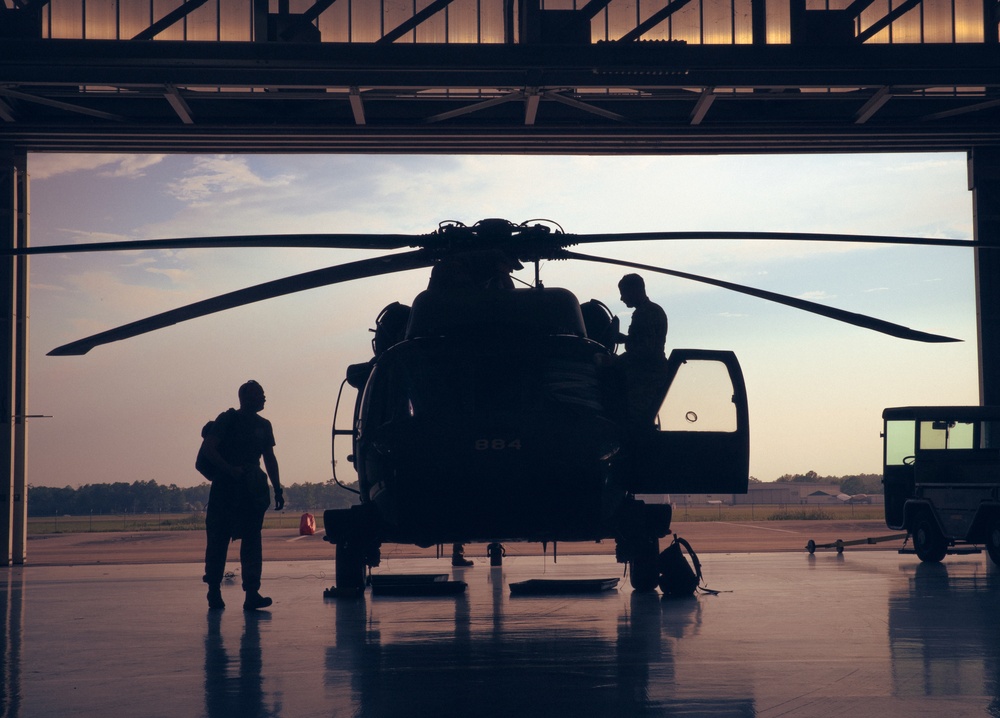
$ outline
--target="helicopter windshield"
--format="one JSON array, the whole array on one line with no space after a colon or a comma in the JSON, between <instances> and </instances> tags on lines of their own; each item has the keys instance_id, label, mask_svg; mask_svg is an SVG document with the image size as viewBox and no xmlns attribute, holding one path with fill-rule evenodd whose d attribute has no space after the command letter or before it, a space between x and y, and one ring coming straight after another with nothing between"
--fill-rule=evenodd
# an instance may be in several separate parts
<instances>
[{"instance_id":1,"label":"helicopter windshield","mask_svg":"<svg viewBox=\"0 0 1000 718\"><path fill-rule=\"evenodd\" d=\"M381 376L370 384L369 421L376 425L398 419L510 413L549 412L557 415L575 413L602 414L604 410L593 349L589 343L571 340L567 342L555 341L533 352L459 352L451 348L419 346L419 342L386 356L377 369Z\"/></svg>"}]
</instances>

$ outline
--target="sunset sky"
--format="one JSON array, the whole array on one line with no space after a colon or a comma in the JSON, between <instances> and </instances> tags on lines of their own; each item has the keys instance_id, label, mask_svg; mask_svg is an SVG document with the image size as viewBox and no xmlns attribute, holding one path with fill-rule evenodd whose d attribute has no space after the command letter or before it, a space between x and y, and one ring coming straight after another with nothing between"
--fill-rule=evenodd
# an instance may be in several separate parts
<instances>
[{"instance_id":1,"label":"sunset sky","mask_svg":"<svg viewBox=\"0 0 1000 718\"><path fill-rule=\"evenodd\" d=\"M964 155L713 156L709 157L261 156L98 155L30 155L32 244L253 233L326 232L429 233L443 220L550 218L572 233L672 230L757 230L883 234L971 239L972 209ZM284 483L323 482L330 478L330 432L337 394L347 365L371 358L370 331L381 308L396 300L407 303L426 285L429 269L358 281L252 305L96 349L82 357L47 357L46 352L69 341L199 299L287 275L373 255L355 250L206 249L43 256L31 259L30 413L52 417L30 420L28 483L44 487L145 479L188 487L202 481L193 466L202 424L236 402L238 384L253 377L265 386ZM670 315L669 347L733 349L741 360L750 397L752 475L767 482L787 473L851 474L880 472L880 413L885 406L978 403L973 255L971 250L794 242L685 242L591 245L584 251L692 272L796 296L965 340L955 344L922 344L899 340L727 291L660 275L646 275L648 292ZM581 300L600 298L628 325L629 312L618 299L619 267L551 262L541 267L545 285L571 288ZM354 481L347 439L339 439L337 471L342 480ZM355 394L346 388L337 428L348 428Z\"/></svg>"}]
</instances>

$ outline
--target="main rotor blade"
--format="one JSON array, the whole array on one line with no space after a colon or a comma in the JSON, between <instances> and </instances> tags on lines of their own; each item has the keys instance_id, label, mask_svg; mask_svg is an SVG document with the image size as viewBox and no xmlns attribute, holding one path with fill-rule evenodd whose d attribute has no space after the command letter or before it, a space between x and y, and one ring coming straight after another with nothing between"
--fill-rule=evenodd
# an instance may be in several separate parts
<instances>
[{"instance_id":1,"label":"main rotor blade","mask_svg":"<svg viewBox=\"0 0 1000 718\"><path fill-rule=\"evenodd\" d=\"M611 264L654 272L705 283L792 307L899 338L930 343L957 342L962 340L920 331L865 315L838 309L824 305L768 291L689 273L632 262L564 251L559 258L574 259Z\"/></svg>"},{"instance_id":2,"label":"main rotor blade","mask_svg":"<svg viewBox=\"0 0 1000 718\"><path fill-rule=\"evenodd\" d=\"M443 247L452 237L437 232L424 235L393 234L329 233L266 235L245 235L115 241L21 247L0 250L0 255L35 255L167 249L267 247L389 250L407 247ZM546 234L541 242L547 246L566 246L607 242L705 240L784 240L985 248L990 248L970 240L874 235L786 232L688 231L655 232L578 234ZM491 242L481 237L480 249L491 249Z\"/></svg>"},{"instance_id":3,"label":"main rotor blade","mask_svg":"<svg viewBox=\"0 0 1000 718\"><path fill-rule=\"evenodd\" d=\"M419 246L424 243L419 235L389 234L376 235L356 234L285 234L281 235L242 235L163 239L129 240L25 247L3 250L4 255L36 255L162 249L272 247L301 248L360 249L386 250Z\"/></svg>"},{"instance_id":4,"label":"main rotor blade","mask_svg":"<svg viewBox=\"0 0 1000 718\"><path fill-rule=\"evenodd\" d=\"M709 240L787 240L856 243L867 243L981 248L985 246L970 240L879 235L864 235L825 233L781 232L692 231L673 231L671 232L651 232L554 235L558 238L566 238L565 247L574 244L611 242L646 241Z\"/></svg>"},{"instance_id":5,"label":"main rotor blade","mask_svg":"<svg viewBox=\"0 0 1000 718\"><path fill-rule=\"evenodd\" d=\"M48 356L83 355L94 347L133 337L167 327L182 322L248 304L297 292L352 280L426 267L434 263L434 257L423 249L407 253L357 261L308 272L260 284L197 302L87 337L56 348L49 352Z\"/></svg>"}]
</instances>

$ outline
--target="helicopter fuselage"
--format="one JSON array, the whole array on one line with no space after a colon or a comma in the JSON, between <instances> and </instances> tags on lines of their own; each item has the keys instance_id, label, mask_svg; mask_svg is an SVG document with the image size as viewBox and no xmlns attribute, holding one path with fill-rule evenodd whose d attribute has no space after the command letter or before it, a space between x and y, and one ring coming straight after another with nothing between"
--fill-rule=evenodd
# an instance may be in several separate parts
<instances>
[{"instance_id":1,"label":"helicopter fuselage","mask_svg":"<svg viewBox=\"0 0 1000 718\"><path fill-rule=\"evenodd\" d=\"M745 394L738 366L732 353L685 350L668 363L664 392L682 366L704 359L726 363L728 382L710 381L723 386L723 411L734 415L730 426L717 431L662 431L651 425L638 430L629 422L613 348L590 339L578 299L566 289L528 289L422 293L415 299L404 334L364 366L366 376L355 407L352 458L359 477L361 505L351 517L332 511L326 516L328 541L340 542L352 532L364 534L369 542L395 542L421 545L481 541L584 541L640 535L662 537L669 531L670 504L647 506L633 496L636 492L746 491L748 443ZM681 401L704 401L705 390Z\"/></svg>"},{"instance_id":2,"label":"helicopter fuselage","mask_svg":"<svg viewBox=\"0 0 1000 718\"><path fill-rule=\"evenodd\" d=\"M578 336L530 336L511 341L501 338L440 337L408 340L390 349L377 361L359 404L355 456L362 499L377 506L387 540L429 545L444 542L488 540L581 540L607 537L610 517L627 492L613 481L612 461L620 446L620 431L604 405L596 360L604 351L600 345Z\"/></svg>"}]
</instances>

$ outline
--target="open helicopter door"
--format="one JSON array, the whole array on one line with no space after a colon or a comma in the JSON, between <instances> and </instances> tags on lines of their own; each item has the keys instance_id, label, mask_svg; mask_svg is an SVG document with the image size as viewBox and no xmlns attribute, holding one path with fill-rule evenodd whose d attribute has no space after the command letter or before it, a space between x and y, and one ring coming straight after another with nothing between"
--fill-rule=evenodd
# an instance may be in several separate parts
<instances>
[{"instance_id":1,"label":"open helicopter door","mask_svg":"<svg viewBox=\"0 0 1000 718\"><path fill-rule=\"evenodd\" d=\"M658 425L655 431L632 437L625 488L634 493L746 493L748 489L749 463L749 424L746 391L742 372L735 354L730 351L675 349L670 354L667 366L667 390L658 414Z\"/></svg>"}]
</instances>

